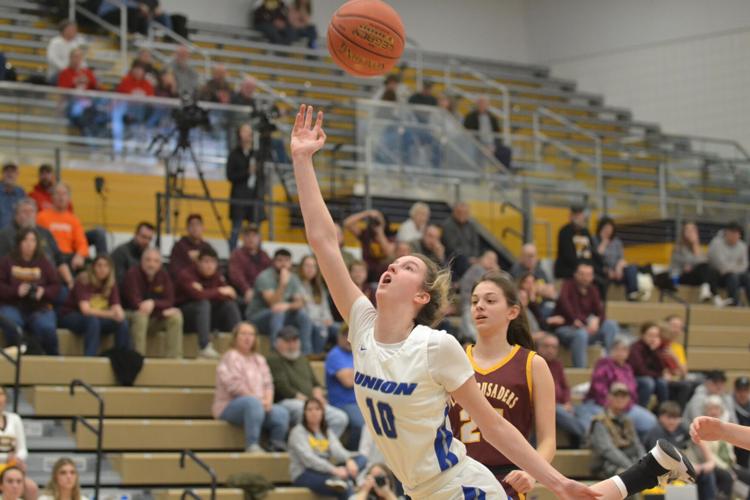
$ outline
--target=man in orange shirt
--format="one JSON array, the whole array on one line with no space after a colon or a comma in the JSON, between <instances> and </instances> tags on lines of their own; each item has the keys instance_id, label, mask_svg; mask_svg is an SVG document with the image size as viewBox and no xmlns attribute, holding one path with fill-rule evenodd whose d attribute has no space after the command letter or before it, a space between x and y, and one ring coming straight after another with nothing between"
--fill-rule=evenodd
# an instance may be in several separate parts
<instances>
[{"instance_id":1,"label":"man in orange shirt","mask_svg":"<svg viewBox=\"0 0 750 500\"><path fill-rule=\"evenodd\" d=\"M85 264L85 259L89 254L88 243L81 223L77 216L69 210L70 200L70 191L68 186L63 183L58 183L54 188L52 194L53 207L40 212L37 217L37 224L49 230L52 234L61 252L70 260L70 264L74 271L82 268Z\"/></svg>"}]
</instances>

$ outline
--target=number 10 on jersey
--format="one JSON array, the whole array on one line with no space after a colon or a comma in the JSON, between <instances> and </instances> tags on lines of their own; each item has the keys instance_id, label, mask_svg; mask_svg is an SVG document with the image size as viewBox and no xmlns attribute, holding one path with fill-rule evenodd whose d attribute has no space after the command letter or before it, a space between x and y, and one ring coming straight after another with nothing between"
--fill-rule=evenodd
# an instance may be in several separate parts
<instances>
[{"instance_id":1,"label":"number 10 on jersey","mask_svg":"<svg viewBox=\"0 0 750 500\"><path fill-rule=\"evenodd\" d=\"M397 431L395 425L395 419L392 408L389 404L382 402L375 402L370 398L366 398L366 404L369 410L373 429L375 433L379 436L385 435L388 438L393 439L397 439Z\"/></svg>"}]
</instances>

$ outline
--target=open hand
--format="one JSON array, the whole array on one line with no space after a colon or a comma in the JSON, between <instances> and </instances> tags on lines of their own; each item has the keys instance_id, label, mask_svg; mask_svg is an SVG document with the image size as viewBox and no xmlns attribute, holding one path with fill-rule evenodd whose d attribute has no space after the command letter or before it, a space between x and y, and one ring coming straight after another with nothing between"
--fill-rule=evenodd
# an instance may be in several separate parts
<instances>
[{"instance_id":1,"label":"open hand","mask_svg":"<svg viewBox=\"0 0 750 500\"><path fill-rule=\"evenodd\" d=\"M312 124L313 110L313 106L306 106L303 104L297 114L291 136L290 145L291 152L293 157L312 157L313 154L322 148L325 143L326 135L323 129L323 111L318 111L316 120L314 126Z\"/></svg>"}]
</instances>

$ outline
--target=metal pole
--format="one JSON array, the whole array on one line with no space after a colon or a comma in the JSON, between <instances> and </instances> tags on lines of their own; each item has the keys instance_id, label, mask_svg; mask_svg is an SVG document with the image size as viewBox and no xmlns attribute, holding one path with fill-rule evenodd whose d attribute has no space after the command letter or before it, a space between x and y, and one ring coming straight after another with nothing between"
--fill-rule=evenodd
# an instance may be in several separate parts
<instances>
[{"instance_id":1,"label":"metal pole","mask_svg":"<svg viewBox=\"0 0 750 500\"><path fill-rule=\"evenodd\" d=\"M268 182L266 187L267 191L268 200L270 201L270 212L268 215L268 220L269 240L275 240L275 231L274 210L275 206L273 202L273 182ZM270 177L273 178L274 172L272 172Z\"/></svg>"},{"instance_id":2,"label":"metal pole","mask_svg":"<svg viewBox=\"0 0 750 500\"><path fill-rule=\"evenodd\" d=\"M663 161L659 163L658 172L658 180L659 202L659 209L661 218L667 218L667 194L666 173L666 169Z\"/></svg>"},{"instance_id":3,"label":"metal pole","mask_svg":"<svg viewBox=\"0 0 750 500\"><path fill-rule=\"evenodd\" d=\"M601 157L601 142L598 138L594 140L595 146L595 157L596 179L596 185L597 195L599 203L600 208L604 208L604 184L603 171Z\"/></svg>"},{"instance_id":4,"label":"metal pole","mask_svg":"<svg viewBox=\"0 0 750 500\"><path fill-rule=\"evenodd\" d=\"M128 35L127 26L127 7L123 2L120 6L120 49L121 67L122 65L121 73L123 74L127 72L128 63L127 50Z\"/></svg>"},{"instance_id":5,"label":"metal pole","mask_svg":"<svg viewBox=\"0 0 750 500\"><path fill-rule=\"evenodd\" d=\"M510 125L511 117L510 96L509 91L506 86L502 86L503 114L503 123L502 127L503 139L507 148L512 148L511 128Z\"/></svg>"},{"instance_id":6,"label":"metal pole","mask_svg":"<svg viewBox=\"0 0 750 500\"><path fill-rule=\"evenodd\" d=\"M68 17L69 21L74 22L75 20L75 14L76 0L69 0L69 2Z\"/></svg>"},{"instance_id":7,"label":"metal pole","mask_svg":"<svg viewBox=\"0 0 750 500\"><path fill-rule=\"evenodd\" d=\"M528 243L533 242L533 227L534 223L533 218L533 209L531 195L528 188L523 188L521 192L521 206L523 210L523 224L522 228L523 240L524 243Z\"/></svg>"},{"instance_id":8,"label":"metal pole","mask_svg":"<svg viewBox=\"0 0 750 500\"><path fill-rule=\"evenodd\" d=\"M62 154L60 148L55 148L54 151L54 159L55 177L57 181L59 181L61 177L61 158Z\"/></svg>"},{"instance_id":9,"label":"metal pole","mask_svg":"<svg viewBox=\"0 0 750 500\"><path fill-rule=\"evenodd\" d=\"M539 166L541 163L541 151L540 124L539 114L536 110L532 116L533 136L533 146L534 151L533 153L535 166Z\"/></svg>"}]
</instances>

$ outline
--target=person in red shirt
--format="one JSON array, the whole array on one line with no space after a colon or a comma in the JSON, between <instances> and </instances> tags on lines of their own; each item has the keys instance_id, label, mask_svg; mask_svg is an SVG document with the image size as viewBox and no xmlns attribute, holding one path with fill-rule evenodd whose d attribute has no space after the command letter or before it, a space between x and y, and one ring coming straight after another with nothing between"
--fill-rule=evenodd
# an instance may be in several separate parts
<instances>
[{"instance_id":1,"label":"person in red shirt","mask_svg":"<svg viewBox=\"0 0 750 500\"><path fill-rule=\"evenodd\" d=\"M155 91L153 86L146 77L146 67L144 63L136 59L132 64L129 73L123 77L116 89L117 92L122 93L136 95L155 96Z\"/></svg>"},{"instance_id":2,"label":"person in red shirt","mask_svg":"<svg viewBox=\"0 0 750 500\"><path fill-rule=\"evenodd\" d=\"M68 99L66 114L72 125L79 129L83 136L101 136L106 129L104 126L106 122L106 113L97 109L97 101L89 96L70 95ZM84 65L84 55L80 49L74 49L70 54L70 62L67 68L61 71L58 77L57 86L61 88L74 89L81 91L98 90L98 82L92 70Z\"/></svg>"},{"instance_id":3,"label":"person in red shirt","mask_svg":"<svg viewBox=\"0 0 750 500\"><path fill-rule=\"evenodd\" d=\"M272 261L266 252L261 249L261 237L258 226L253 223L241 230L243 245L232 252L230 257L228 275L230 284L238 290L244 303L249 305L253 297L255 283L257 276L271 265Z\"/></svg>"},{"instance_id":4,"label":"person in red shirt","mask_svg":"<svg viewBox=\"0 0 750 500\"><path fill-rule=\"evenodd\" d=\"M86 90L96 90L98 87L98 83L93 71L89 68L84 66L84 57L82 49L74 49L70 54L70 61L68 67L62 70L58 77L57 86L63 88Z\"/></svg>"}]
</instances>

